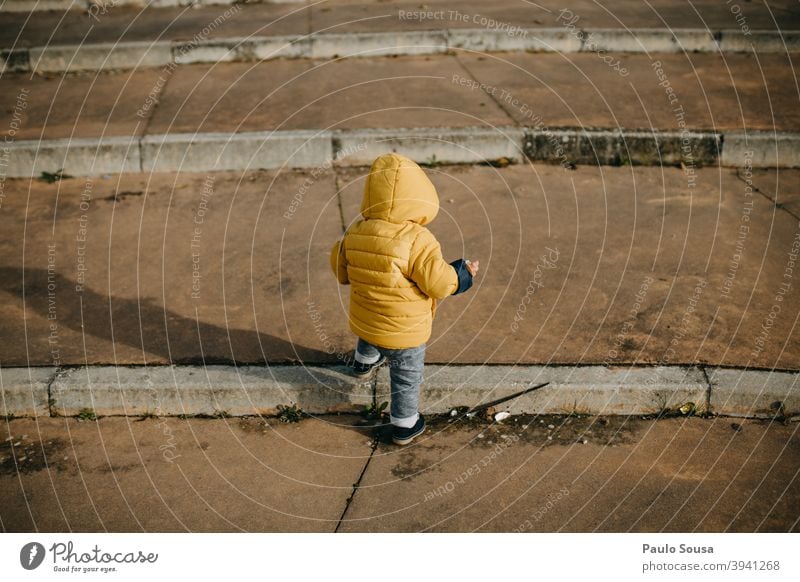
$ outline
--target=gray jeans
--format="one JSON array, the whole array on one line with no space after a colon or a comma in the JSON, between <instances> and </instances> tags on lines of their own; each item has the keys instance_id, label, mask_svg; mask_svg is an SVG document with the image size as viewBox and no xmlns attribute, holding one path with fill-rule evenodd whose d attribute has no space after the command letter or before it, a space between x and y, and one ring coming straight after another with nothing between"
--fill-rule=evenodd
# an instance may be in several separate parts
<instances>
[{"instance_id":1,"label":"gray jeans","mask_svg":"<svg viewBox=\"0 0 800 582\"><path fill-rule=\"evenodd\" d=\"M419 391L423 378L424 359L426 345L404 349L389 349L373 345L359 338L356 350L365 358L370 359L382 356L386 357L389 368L391 387L391 416L397 419L403 419L411 417L418 413L419 397Z\"/></svg>"}]
</instances>

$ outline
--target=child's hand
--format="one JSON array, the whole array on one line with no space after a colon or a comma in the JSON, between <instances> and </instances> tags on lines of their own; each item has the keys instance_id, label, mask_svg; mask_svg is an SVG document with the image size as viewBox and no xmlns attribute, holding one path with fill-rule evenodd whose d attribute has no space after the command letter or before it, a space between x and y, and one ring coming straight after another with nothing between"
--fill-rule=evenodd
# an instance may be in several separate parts
<instances>
[{"instance_id":1,"label":"child's hand","mask_svg":"<svg viewBox=\"0 0 800 582\"><path fill-rule=\"evenodd\" d=\"M466 261L468 271L469 271L473 278L474 277L476 276L479 270L479 261L475 260L477 261L471 262L473 261Z\"/></svg>"}]
</instances>

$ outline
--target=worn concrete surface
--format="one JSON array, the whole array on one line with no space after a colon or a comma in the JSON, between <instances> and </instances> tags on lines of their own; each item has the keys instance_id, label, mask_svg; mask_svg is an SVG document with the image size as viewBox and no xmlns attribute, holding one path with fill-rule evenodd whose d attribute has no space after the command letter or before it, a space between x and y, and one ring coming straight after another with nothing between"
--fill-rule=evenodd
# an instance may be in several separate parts
<instances>
[{"instance_id":1,"label":"worn concrete surface","mask_svg":"<svg viewBox=\"0 0 800 582\"><path fill-rule=\"evenodd\" d=\"M662 74L650 66L656 58L646 55L619 55L619 61L628 73L625 78L592 53L562 54L526 54L504 53L351 59L327 61L280 59L256 63L228 63L103 74L29 76L17 73L4 75L0 81L6 105L0 113L0 130L5 136L16 126L15 139L209 132L234 132L303 129L336 129L527 126L550 130L562 127L615 129L741 131L772 130L791 133L800 130L800 116L792 67L787 55L717 55L711 54L659 55ZM675 95L666 93L662 73ZM16 106L21 93L26 106Z\"/></svg>"},{"instance_id":2,"label":"worn concrete surface","mask_svg":"<svg viewBox=\"0 0 800 582\"><path fill-rule=\"evenodd\" d=\"M165 90L148 128L149 133L209 131L251 131L269 129L329 129L338 128L488 126L509 124L509 117L481 92L465 90L450 80L453 74L464 74L457 60L451 56L436 57L400 57L396 59L368 59L319 62L304 60L283 60L251 64L230 63L223 66L191 65L177 69Z\"/></svg>"},{"instance_id":3,"label":"worn concrete surface","mask_svg":"<svg viewBox=\"0 0 800 582\"><path fill-rule=\"evenodd\" d=\"M465 256L489 261L478 283L480 289L471 296L443 301L429 354L450 362L474 361L515 362L541 352L547 362L595 361L608 363L629 358L642 362L696 362L773 367L768 361L789 363L800 300L790 294L768 337L770 357L762 350L753 356L757 336L783 281L799 226L792 214L773 212L774 205L766 197L753 195L753 211L748 211L747 185L733 171L708 169L698 172L697 184L689 189L681 172L607 168L590 178L583 168L570 173L550 166L517 166L510 171L481 168L433 169L429 173L439 190L442 207L438 219L429 226L442 243L447 257ZM346 224L357 218L363 177L342 172L342 198ZM742 223L749 227L744 244L745 260L736 258L737 231ZM479 182L497 180L494 188ZM340 288L343 306L347 290Z\"/></svg>"},{"instance_id":4,"label":"worn concrete surface","mask_svg":"<svg viewBox=\"0 0 800 582\"><path fill-rule=\"evenodd\" d=\"M109 136L142 136L150 110L147 105L151 91L157 93L163 84L162 75L167 74L158 69L145 70L120 72L113 75L101 75L95 74L65 78L53 75L33 76L21 74L3 75L0 79L0 92L3 96L3 106L0 112L0 135L9 140L28 140Z\"/></svg>"},{"instance_id":5,"label":"worn concrete surface","mask_svg":"<svg viewBox=\"0 0 800 582\"><path fill-rule=\"evenodd\" d=\"M754 187L762 194L768 197L778 206L800 220L800 172L791 171L786 173L767 170L755 170L752 178Z\"/></svg>"},{"instance_id":6,"label":"worn concrete surface","mask_svg":"<svg viewBox=\"0 0 800 582\"><path fill-rule=\"evenodd\" d=\"M342 420L315 423L310 431L305 424L284 425L272 418L267 424L260 420L209 422L154 418L145 420L101 419L98 423L63 419L5 423L2 430L0 484L3 501L0 510L3 531L333 531L372 448L369 437L360 431L338 426ZM16 458L27 456L16 469L11 443L21 442ZM14 441L4 440L13 433Z\"/></svg>"},{"instance_id":7,"label":"worn concrete surface","mask_svg":"<svg viewBox=\"0 0 800 582\"><path fill-rule=\"evenodd\" d=\"M619 65L629 73L623 76L595 54L469 54L461 55L459 59L476 79L492 87L498 87L496 98L515 121L523 125L533 125L540 118L547 127L615 127L678 130L683 122L686 128L716 130L745 128L749 130L800 127L800 112L793 105L798 99L789 57L780 55L758 55L683 54L615 55ZM500 93L506 90L517 103ZM756 77L753 73L761 64L763 68ZM667 93L669 87L675 95Z\"/></svg>"},{"instance_id":8,"label":"worn concrete surface","mask_svg":"<svg viewBox=\"0 0 800 582\"><path fill-rule=\"evenodd\" d=\"M324 173L305 185L303 211L278 230L274 221L285 213L309 176L292 172L248 175L124 175L107 179L66 181L50 186L37 182L25 184L13 195L8 189L3 208L3 244L15 259L4 264L5 291L14 299L2 302L10 317L0 317L1 361L8 366L14 358L30 363L58 358L64 363L138 363L289 360L322 361L330 358L321 349L306 344L310 339L319 340L311 325L307 288L313 278L317 291L327 288L329 300L317 307L326 319L331 338L344 345L346 332L335 310L336 280L328 276L328 248L341 233L333 172ZM49 341L47 244L55 244L56 269L53 275L57 295L57 329ZM47 240L28 239L39 224ZM78 292L79 269L84 268L87 285ZM88 196L88 209L81 210L81 195Z\"/></svg>"},{"instance_id":9,"label":"worn concrete surface","mask_svg":"<svg viewBox=\"0 0 800 582\"><path fill-rule=\"evenodd\" d=\"M431 428L426 438L411 448L399 450L391 445L381 445L373 456L340 531L570 531L574 532L681 531L798 531L798 488L797 425L787 427L746 422L736 431L729 420L704 421L695 419L649 422L633 419L612 419L605 426L592 419L551 418L525 420L510 427L466 430L439 425Z\"/></svg>"},{"instance_id":10,"label":"worn concrete surface","mask_svg":"<svg viewBox=\"0 0 800 582\"><path fill-rule=\"evenodd\" d=\"M550 165L518 165L505 168L438 166L427 171L439 190L442 210L431 226L449 261L464 256L481 260L481 273L471 293L441 301L427 355L428 363L621 364L631 363L694 364L787 369L800 369L800 348L796 327L800 307L790 255L800 233L799 219L757 191L748 196L746 181L733 170L697 169L693 188L682 170L638 167L565 169ZM327 250L357 214L366 169L349 168L333 171L126 175L46 184L42 181L6 180L0 222L0 361L5 365L273 362L336 362L336 352L349 353L355 340L346 324L349 288L338 286L329 271ZM798 171L786 171L776 178L778 201L790 196ZM754 186L768 189L769 172L753 175Z\"/></svg>"},{"instance_id":11,"label":"worn concrete surface","mask_svg":"<svg viewBox=\"0 0 800 582\"><path fill-rule=\"evenodd\" d=\"M648 421L631 418L534 417L509 420L504 426L450 424L437 419L421 439L405 449L381 442L373 453L369 432L355 427L356 417L326 416L284 426L274 419L101 419L95 422L67 419L12 420L0 429L0 526L5 531L323 531L463 531L712 531L777 532L798 531L800 492L797 425L750 421L683 419Z\"/></svg>"},{"instance_id":12,"label":"worn concrete surface","mask_svg":"<svg viewBox=\"0 0 800 582\"><path fill-rule=\"evenodd\" d=\"M259 415L276 416L282 407L295 405L312 414L359 412L372 402L373 383L371 378L355 379L345 367L265 366L172 366L116 367L92 366L61 371L49 386L50 412L55 416L78 416L83 410L90 409L99 416L186 416L246 416ZM24 392L25 385L20 385L16 393Z\"/></svg>"},{"instance_id":13,"label":"worn concrete surface","mask_svg":"<svg viewBox=\"0 0 800 582\"><path fill-rule=\"evenodd\" d=\"M415 0L398 0L389 4L362 0L330 0L307 7L300 4L247 4L211 29L206 36L210 38L320 33L335 33L469 28L479 26L483 17L514 26L535 28L559 26L558 15L564 4L551 0L531 3L520 0L496 0L492 2L440 0L426 1L424 10L445 13L428 19L400 17L400 11L419 11L421 4ZM96 19L86 12L37 12L35 19L24 13L1 13L0 44L3 48L81 43L154 40L189 40L232 7L228 6L192 6L143 9L130 6L118 6L101 13L93 13ZM579 18L577 26L596 28L654 28L739 29L739 24L728 6L715 0L694 1L691 5L671 0L659 0L645 4L634 0L601 3L588 0L576 0L568 6ZM800 28L800 14L792 0L771 0L768 7L758 3L749 3L741 9L747 25L752 29L766 30Z\"/></svg>"}]
</instances>

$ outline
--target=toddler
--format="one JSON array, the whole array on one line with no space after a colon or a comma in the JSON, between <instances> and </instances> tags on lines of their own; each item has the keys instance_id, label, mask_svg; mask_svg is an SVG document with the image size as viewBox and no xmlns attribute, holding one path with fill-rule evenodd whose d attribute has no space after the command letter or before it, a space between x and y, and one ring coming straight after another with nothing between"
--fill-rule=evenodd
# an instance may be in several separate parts
<instances>
[{"instance_id":1,"label":"toddler","mask_svg":"<svg viewBox=\"0 0 800 582\"><path fill-rule=\"evenodd\" d=\"M393 443L407 445L425 430L425 419L418 413L419 390L423 377L425 345L431 334L437 300L466 291L478 271L479 263L460 259L452 263L445 262L438 242L425 226L435 218L439 209L437 192L425 173L415 162L398 154L386 154L377 158L370 169L361 206L362 218L348 228L342 240L335 243L330 254L331 266L341 284L351 284L349 320L351 330L359 337L354 355L353 374L364 377L388 360L391 384L390 417Z\"/></svg>"}]
</instances>

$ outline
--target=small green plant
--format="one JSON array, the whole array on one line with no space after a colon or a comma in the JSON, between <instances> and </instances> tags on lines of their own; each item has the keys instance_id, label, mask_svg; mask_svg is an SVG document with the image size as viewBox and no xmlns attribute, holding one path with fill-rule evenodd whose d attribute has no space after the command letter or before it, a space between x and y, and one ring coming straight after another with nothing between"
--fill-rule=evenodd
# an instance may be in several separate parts
<instances>
[{"instance_id":1,"label":"small green plant","mask_svg":"<svg viewBox=\"0 0 800 582\"><path fill-rule=\"evenodd\" d=\"M72 178L72 176L65 174L62 168L53 173L45 171L41 171L40 180L44 181L49 184L50 184L66 179Z\"/></svg>"},{"instance_id":2,"label":"small green plant","mask_svg":"<svg viewBox=\"0 0 800 582\"><path fill-rule=\"evenodd\" d=\"M300 422L305 415L304 411L299 407L295 405L288 406L278 405L278 419L284 423L295 423Z\"/></svg>"},{"instance_id":3,"label":"small green plant","mask_svg":"<svg viewBox=\"0 0 800 582\"><path fill-rule=\"evenodd\" d=\"M419 165L429 168L433 168L437 167L442 164L441 163L436 157L434 153L429 159Z\"/></svg>"},{"instance_id":4,"label":"small green plant","mask_svg":"<svg viewBox=\"0 0 800 582\"><path fill-rule=\"evenodd\" d=\"M386 401L379 404L374 403L369 405L365 405L361 413L364 418L371 421L379 420L383 417L384 411L388 406L388 402Z\"/></svg>"},{"instance_id":5,"label":"small green plant","mask_svg":"<svg viewBox=\"0 0 800 582\"><path fill-rule=\"evenodd\" d=\"M83 421L93 421L97 420L97 416L94 410L90 408L84 408L79 411L77 418Z\"/></svg>"}]
</instances>

